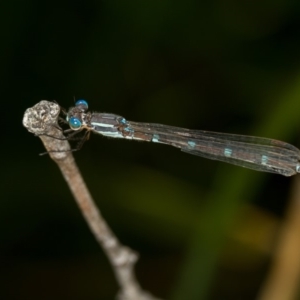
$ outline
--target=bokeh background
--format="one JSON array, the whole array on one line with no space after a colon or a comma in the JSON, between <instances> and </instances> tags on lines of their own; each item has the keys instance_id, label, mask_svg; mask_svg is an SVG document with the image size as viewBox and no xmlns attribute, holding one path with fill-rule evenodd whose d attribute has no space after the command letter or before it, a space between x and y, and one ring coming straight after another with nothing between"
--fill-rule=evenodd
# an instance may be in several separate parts
<instances>
[{"instance_id":1,"label":"bokeh background","mask_svg":"<svg viewBox=\"0 0 300 300\"><path fill-rule=\"evenodd\" d=\"M291 0L253 1L157 1L91 1L15 1L2 2L0 11L1 51L1 142L0 261L0 299L114 299L118 289L111 267L86 225L56 165L46 156L38 156L44 150L40 140L26 131L22 124L24 110L42 100L55 100L63 107L73 106L74 99L87 99L91 110L116 113L134 121L161 123L188 128L263 136L283 140L300 146L300 2ZM226 299L276 299L261 296L268 287L280 248L287 244L281 236L290 219L294 192L300 183L297 177L287 178L279 175L265 174L185 154L174 148L157 144L109 139L94 135L75 156L87 184L105 218L122 242L140 253L140 259L135 269L141 286L158 297L177 300ZM295 267L293 280L284 267L280 272L287 280L297 282L299 248L294 244L294 252L287 254ZM291 296L279 299L300 299L293 285L287 289ZM292 229L300 234L299 227L293 224Z\"/></svg>"}]
</instances>

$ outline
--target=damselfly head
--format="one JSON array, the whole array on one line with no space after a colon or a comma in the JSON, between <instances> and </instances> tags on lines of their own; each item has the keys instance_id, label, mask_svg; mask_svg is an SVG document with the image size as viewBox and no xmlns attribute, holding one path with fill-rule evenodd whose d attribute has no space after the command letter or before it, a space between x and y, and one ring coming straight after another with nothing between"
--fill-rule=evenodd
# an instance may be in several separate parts
<instances>
[{"instance_id":1,"label":"damselfly head","mask_svg":"<svg viewBox=\"0 0 300 300\"><path fill-rule=\"evenodd\" d=\"M84 119L83 121L86 112L88 109L88 102L82 99L77 101L76 100L75 106L70 108L67 114L66 119L69 125L72 130L80 130L84 124Z\"/></svg>"}]
</instances>

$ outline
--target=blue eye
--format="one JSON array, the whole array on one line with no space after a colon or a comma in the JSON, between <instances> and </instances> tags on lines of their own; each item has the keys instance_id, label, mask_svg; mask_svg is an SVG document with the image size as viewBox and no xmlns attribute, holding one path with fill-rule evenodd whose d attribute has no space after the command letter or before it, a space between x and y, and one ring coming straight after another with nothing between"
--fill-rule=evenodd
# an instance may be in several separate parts
<instances>
[{"instance_id":1,"label":"blue eye","mask_svg":"<svg viewBox=\"0 0 300 300\"><path fill-rule=\"evenodd\" d=\"M70 117L69 120L69 125L72 130L77 130L81 129L82 124L80 120L78 118L74 117Z\"/></svg>"},{"instance_id":2,"label":"blue eye","mask_svg":"<svg viewBox=\"0 0 300 300\"><path fill-rule=\"evenodd\" d=\"M77 101L76 100L75 106L82 106L84 110L87 110L88 109L88 105L87 101L86 101L82 99Z\"/></svg>"}]
</instances>

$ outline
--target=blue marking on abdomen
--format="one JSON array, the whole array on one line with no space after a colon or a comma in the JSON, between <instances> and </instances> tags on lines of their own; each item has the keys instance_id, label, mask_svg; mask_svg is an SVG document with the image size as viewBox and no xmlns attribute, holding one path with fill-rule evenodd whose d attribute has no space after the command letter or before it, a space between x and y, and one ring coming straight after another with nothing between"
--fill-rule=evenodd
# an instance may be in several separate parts
<instances>
[{"instance_id":1,"label":"blue marking on abdomen","mask_svg":"<svg viewBox=\"0 0 300 300\"><path fill-rule=\"evenodd\" d=\"M135 131L133 129L129 127L125 127L124 130L125 131L134 133L133 132Z\"/></svg>"},{"instance_id":2,"label":"blue marking on abdomen","mask_svg":"<svg viewBox=\"0 0 300 300\"><path fill-rule=\"evenodd\" d=\"M224 156L227 157L231 157L232 155L232 149L228 148L225 148L224 151Z\"/></svg>"},{"instance_id":3,"label":"blue marking on abdomen","mask_svg":"<svg viewBox=\"0 0 300 300\"><path fill-rule=\"evenodd\" d=\"M152 138L152 142L157 142L155 143L159 142L159 135L158 134L154 134Z\"/></svg>"},{"instance_id":4,"label":"blue marking on abdomen","mask_svg":"<svg viewBox=\"0 0 300 300\"><path fill-rule=\"evenodd\" d=\"M188 141L188 144L189 148L194 148L196 144L196 143L192 141Z\"/></svg>"},{"instance_id":5,"label":"blue marking on abdomen","mask_svg":"<svg viewBox=\"0 0 300 300\"><path fill-rule=\"evenodd\" d=\"M262 155L261 159L261 163L262 165L266 165L268 162L268 156L264 155Z\"/></svg>"},{"instance_id":6,"label":"blue marking on abdomen","mask_svg":"<svg viewBox=\"0 0 300 300\"><path fill-rule=\"evenodd\" d=\"M120 123L125 124L127 124L127 122L125 118L122 118L120 121Z\"/></svg>"}]
</instances>

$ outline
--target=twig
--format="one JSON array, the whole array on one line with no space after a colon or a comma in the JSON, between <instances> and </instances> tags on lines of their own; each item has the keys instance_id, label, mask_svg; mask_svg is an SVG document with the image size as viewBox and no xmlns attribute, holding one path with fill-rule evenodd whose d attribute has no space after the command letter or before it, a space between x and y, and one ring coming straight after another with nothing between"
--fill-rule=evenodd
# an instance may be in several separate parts
<instances>
[{"instance_id":1,"label":"twig","mask_svg":"<svg viewBox=\"0 0 300 300\"><path fill-rule=\"evenodd\" d=\"M135 277L134 270L134 265L139 257L134 251L127 247L122 245L113 233L101 215L92 198L78 169L71 151L68 141L64 139L63 132L58 128L57 121L60 111L60 107L55 103L43 100L31 108L27 109L24 115L23 124L29 131L40 137L51 158L56 162L69 186L73 195L91 230L99 244L103 249L112 265L117 280L120 286L120 291L118 295L118 299L123 300L159 300L150 294L142 290Z\"/></svg>"},{"instance_id":2,"label":"twig","mask_svg":"<svg viewBox=\"0 0 300 300\"><path fill-rule=\"evenodd\" d=\"M300 201L299 203L300 195L300 177L295 177L289 206L279 235L277 247L274 249L273 263L271 267L265 283L262 287L257 299L262 300L288 300L299 299L300 262L299 250L300 248Z\"/></svg>"}]
</instances>

